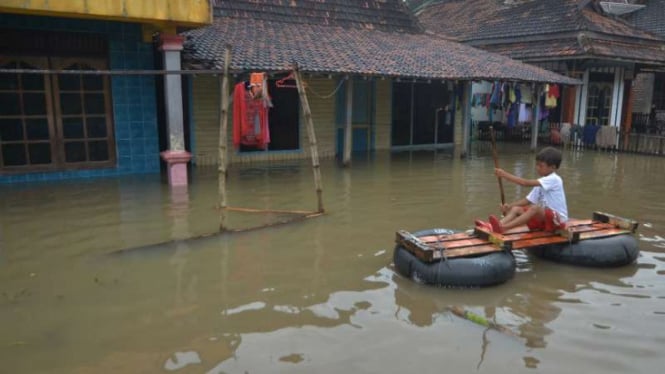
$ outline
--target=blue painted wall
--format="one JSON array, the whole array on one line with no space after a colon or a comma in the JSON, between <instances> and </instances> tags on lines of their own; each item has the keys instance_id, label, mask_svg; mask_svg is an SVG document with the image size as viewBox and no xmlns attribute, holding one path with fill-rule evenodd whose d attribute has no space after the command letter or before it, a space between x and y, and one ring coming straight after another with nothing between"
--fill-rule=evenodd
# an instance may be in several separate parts
<instances>
[{"instance_id":1,"label":"blue painted wall","mask_svg":"<svg viewBox=\"0 0 665 374\"><path fill-rule=\"evenodd\" d=\"M158 138L155 81L161 76L113 76L111 80L112 98L116 146L117 164L115 168L110 168L75 171L25 173L25 174L0 175L0 183L9 183L84 178L129 174L156 173L160 171L159 143ZM85 20L0 14L0 25L5 28L20 29L33 29L47 31L90 32L107 35L109 43L109 62L111 70L128 69L154 69L152 44L142 42L141 25L126 23L91 20Z\"/></svg>"}]
</instances>

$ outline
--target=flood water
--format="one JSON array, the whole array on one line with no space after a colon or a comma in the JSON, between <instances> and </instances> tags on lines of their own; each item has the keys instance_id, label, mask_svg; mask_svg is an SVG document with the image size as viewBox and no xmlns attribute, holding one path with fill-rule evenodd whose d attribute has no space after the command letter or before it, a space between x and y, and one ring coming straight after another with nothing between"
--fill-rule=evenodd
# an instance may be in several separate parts
<instances>
[{"instance_id":1,"label":"flood water","mask_svg":"<svg viewBox=\"0 0 665 374\"><path fill-rule=\"evenodd\" d=\"M566 149L561 170L567 192L570 216L589 219L595 209L638 220L641 254L636 264L614 269L587 269L553 263L516 251L518 270L514 278L503 285L482 289L448 289L418 284L395 273L391 264L395 231L434 228L471 229L473 219L498 211L499 193L490 150L479 147L468 160L459 160L447 152L378 154L372 160L357 160L350 169L341 168L332 160L322 160L325 215L281 226L189 240L179 240L214 232L219 224L216 170L195 170L186 198L173 196L160 175L0 187L0 373L352 373L433 372L528 373L656 373L663 369L665 340L665 158ZM304 162L231 167L228 181L230 206L266 209L316 210L311 166ZM528 177L535 176L534 155L522 146L500 144L500 166ZM228 224L237 229L283 220L286 216L231 212ZM451 307L463 308L505 327L506 331L488 329L449 312ZM523 197L529 190L504 182L507 201Z\"/></svg>"}]
</instances>

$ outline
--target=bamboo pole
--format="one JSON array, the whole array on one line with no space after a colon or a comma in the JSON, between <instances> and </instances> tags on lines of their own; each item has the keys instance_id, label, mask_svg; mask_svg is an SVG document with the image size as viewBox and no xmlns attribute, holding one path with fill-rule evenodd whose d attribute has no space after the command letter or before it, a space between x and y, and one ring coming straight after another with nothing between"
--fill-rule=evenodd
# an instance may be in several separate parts
<instances>
[{"instance_id":1,"label":"bamboo pole","mask_svg":"<svg viewBox=\"0 0 665 374\"><path fill-rule=\"evenodd\" d=\"M343 165L346 167L350 166L351 162L352 146L353 141L352 138L352 131L353 127L352 123L353 115L353 81L352 77L347 77L346 98L346 119L344 131L343 161Z\"/></svg>"},{"instance_id":2,"label":"bamboo pole","mask_svg":"<svg viewBox=\"0 0 665 374\"><path fill-rule=\"evenodd\" d=\"M318 212L323 213L324 211L322 195L322 185L319 160L318 149L311 112L301 75L297 65L294 65L294 74L302 108L305 119L307 132L310 146L310 152L312 160L312 165L317 196L318 204Z\"/></svg>"},{"instance_id":3,"label":"bamboo pole","mask_svg":"<svg viewBox=\"0 0 665 374\"><path fill-rule=\"evenodd\" d=\"M219 231L223 231L227 230L226 223L227 218L226 213L227 200L226 195L227 161L227 142L228 116L229 94L229 85L228 74L231 56L231 48L228 44L225 49L224 72L219 78L221 81L219 120L220 122L219 139L218 166L218 193L220 213L220 222Z\"/></svg>"},{"instance_id":4,"label":"bamboo pole","mask_svg":"<svg viewBox=\"0 0 665 374\"><path fill-rule=\"evenodd\" d=\"M517 337L516 333L509 328L491 321L484 317L467 310L459 306L451 306L447 309L454 314L460 317L470 321L484 327L490 328L507 335Z\"/></svg>"},{"instance_id":5,"label":"bamboo pole","mask_svg":"<svg viewBox=\"0 0 665 374\"><path fill-rule=\"evenodd\" d=\"M250 213L267 213L288 214L292 214L309 215L314 213L318 213L318 212L298 210L291 210L269 209L257 209L253 208L235 207L227 206L226 209L228 211L232 211Z\"/></svg>"}]
</instances>

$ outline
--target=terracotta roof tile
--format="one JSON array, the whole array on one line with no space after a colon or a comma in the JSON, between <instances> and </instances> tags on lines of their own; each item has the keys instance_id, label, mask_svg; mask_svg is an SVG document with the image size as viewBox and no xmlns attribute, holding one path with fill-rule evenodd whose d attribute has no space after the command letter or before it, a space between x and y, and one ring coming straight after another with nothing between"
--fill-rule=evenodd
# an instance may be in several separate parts
<instances>
[{"instance_id":1,"label":"terracotta roof tile","mask_svg":"<svg viewBox=\"0 0 665 374\"><path fill-rule=\"evenodd\" d=\"M365 1L351 0L337 0L281 1L284 5L278 10L285 15L275 20L258 8L252 8L256 3L269 4L270 14L279 11L273 8L280 0L244 0L222 1L218 0L218 4L233 5L233 9L239 9L241 3L255 10L248 13L236 12L228 16L218 15L211 26L186 32L185 61L192 66L204 66L222 69L225 44L230 44L232 48L231 70L238 72L252 70L279 71L290 69L292 63L297 63L302 71L315 73L355 74L426 79L502 79L520 81L544 81L574 84L578 81L495 54L423 33L390 31L390 27L365 27L360 24L353 26L331 22L321 24L293 16L297 21L284 21L289 4L307 4L314 3L340 6L343 2L351 7L359 3L398 4L400 0ZM335 8L331 6L329 18L338 20L343 17L333 13ZM301 14L300 10L291 9L296 14Z\"/></svg>"},{"instance_id":2,"label":"terracotta roof tile","mask_svg":"<svg viewBox=\"0 0 665 374\"><path fill-rule=\"evenodd\" d=\"M665 61L665 44L644 45L636 49L634 44L617 41L587 38L566 38L568 39L548 40L545 44L541 41L520 42L501 44L491 44L483 47L488 51L502 54L515 59L529 61L558 60L556 59L599 57L622 59L643 63L656 64L660 61Z\"/></svg>"},{"instance_id":3,"label":"terracotta roof tile","mask_svg":"<svg viewBox=\"0 0 665 374\"><path fill-rule=\"evenodd\" d=\"M423 32L421 26L403 2L399 1L373 0L358 0L354 1L340 0L259 0L245 1L215 0L214 15L218 17L247 18L258 20L279 21L293 23L302 23L383 30L388 31L413 32Z\"/></svg>"},{"instance_id":4,"label":"terracotta roof tile","mask_svg":"<svg viewBox=\"0 0 665 374\"><path fill-rule=\"evenodd\" d=\"M443 35L454 36L458 40L517 59L530 61L557 58L577 57L615 59L654 64L663 64L665 57L660 50L665 40L656 35L636 28L622 19L604 16L596 11L588 4L580 9L581 0L540 0L522 1L509 6L505 0L441 0L422 7L417 14L422 24L431 32ZM597 47L592 43L598 43Z\"/></svg>"}]
</instances>

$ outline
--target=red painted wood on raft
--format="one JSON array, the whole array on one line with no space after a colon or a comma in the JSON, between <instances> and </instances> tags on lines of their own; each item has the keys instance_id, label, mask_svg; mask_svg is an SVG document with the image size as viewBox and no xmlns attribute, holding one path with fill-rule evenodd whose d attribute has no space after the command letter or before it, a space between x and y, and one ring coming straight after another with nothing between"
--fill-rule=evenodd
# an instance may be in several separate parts
<instances>
[{"instance_id":1,"label":"red painted wood on raft","mask_svg":"<svg viewBox=\"0 0 665 374\"><path fill-rule=\"evenodd\" d=\"M512 243L512 249L529 249L535 247L544 245L553 244L568 243L569 239L565 237L557 235L552 236L544 237L527 240L516 241Z\"/></svg>"},{"instance_id":2,"label":"red painted wood on raft","mask_svg":"<svg viewBox=\"0 0 665 374\"><path fill-rule=\"evenodd\" d=\"M606 237L622 235L631 234L631 231L617 228L613 228L611 229L601 230L597 231L587 232L580 234L580 240L592 239L596 239Z\"/></svg>"},{"instance_id":3,"label":"red painted wood on raft","mask_svg":"<svg viewBox=\"0 0 665 374\"><path fill-rule=\"evenodd\" d=\"M565 235L572 234L579 235L580 240L591 239L630 234L632 232L617 227L611 223L607 223L591 220L570 219L567 223L567 229L560 232L531 231L524 225L509 230L503 234L499 234L477 227L472 235L465 232L445 235L430 235L418 237L418 244L411 243L407 240L398 238L398 243L424 262L432 262L442 260L442 250L447 258L464 257L502 251L505 246L512 249L526 249L549 244L564 244L570 242L570 238Z\"/></svg>"},{"instance_id":4,"label":"red painted wood on raft","mask_svg":"<svg viewBox=\"0 0 665 374\"><path fill-rule=\"evenodd\" d=\"M417 238L426 243L434 243L454 240L470 238L469 234L465 233L454 233L456 234L440 235L433 235L421 236Z\"/></svg>"},{"instance_id":5,"label":"red painted wood on raft","mask_svg":"<svg viewBox=\"0 0 665 374\"><path fill-rule=\"evenodd\" d=\"M454 242L448 242L442 243L442 247L447 250L465 247L480 245L489 243L485 240L471 237L469 239L453 241Z\"/></svg>"},{"instance_id":6,"label":"red painted wood on raft","mask_svg":"<svg viewBox=\"0 0 665 374\"><path fill-rule=\"evenodd\" d=\"M544 237L549 237L557 234L545 231L530 231L525 233L517 233L513 234L509 233L502 235L507 240L515 241L533 239Z\"/></svg>"},{"instance_id":7,"label":"red painted wood on raft","mask_svg":"<svg viewBox=\"0 0 665 374\"><path fill-rule=\"evenodd\" d=\"M476 246L447 250L443 251L446 255L446 258L450 259L451 258L490 253L502 251L500 247L487 243L489 244ZM441 251L433 251L433 260L439 260L442 258Z\"/></svg>"}]
</instances>

